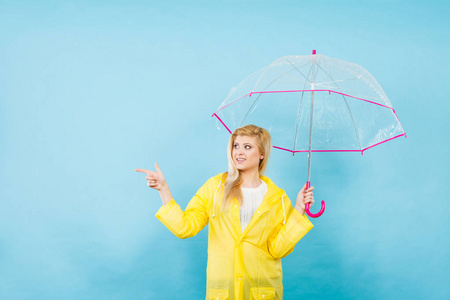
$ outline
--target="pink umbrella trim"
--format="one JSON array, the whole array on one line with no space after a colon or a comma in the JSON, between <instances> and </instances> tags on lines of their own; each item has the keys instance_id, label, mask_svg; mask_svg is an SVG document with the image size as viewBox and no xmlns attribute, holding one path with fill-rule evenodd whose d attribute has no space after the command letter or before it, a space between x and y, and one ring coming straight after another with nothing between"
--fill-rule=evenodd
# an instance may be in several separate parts
<instances>
[{"instance_id":1,"label":"pink umbrella trim","mask_svg":"<svg viewBox=\"0 0 450 300\"><path fill-rule=\"evenodd\" d=\"M212 117L216 116L217 118L229 132L231 134L232 134L231 130L227 127L223 121L216 115L216 114L215 112L212 116Z\"/></svg>"}]
</instances>

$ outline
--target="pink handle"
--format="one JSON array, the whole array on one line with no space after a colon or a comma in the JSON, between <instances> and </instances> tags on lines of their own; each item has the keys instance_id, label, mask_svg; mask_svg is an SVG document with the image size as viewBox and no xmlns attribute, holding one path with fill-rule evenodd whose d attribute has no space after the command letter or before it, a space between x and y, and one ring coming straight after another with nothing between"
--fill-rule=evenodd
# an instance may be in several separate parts
<instances>
[{"instance_id":1,"label":"pink handle","mask_svg":"<svg viewBox=\"0 0 450 300\"><path fill-rule=\"evenodd\" d=\"M315 218L319 217L320 216L324 213L325 209L325 203L323 199L321 202L321 208L319 212L315 214L310 212L309 207L310 209L310 207L309 203L306 203L305 207L305 211L310 217ZM310 181L307 181L306 185L306 189L310 188Z\"/></svg>"}]
</instances>

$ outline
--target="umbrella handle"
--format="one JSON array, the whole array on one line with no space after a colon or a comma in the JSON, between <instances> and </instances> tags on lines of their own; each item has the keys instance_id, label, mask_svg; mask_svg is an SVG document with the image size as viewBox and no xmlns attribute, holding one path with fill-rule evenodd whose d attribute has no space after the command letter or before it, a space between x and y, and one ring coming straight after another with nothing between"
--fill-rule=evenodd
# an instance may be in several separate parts
<instances>
[{"instance_id":1,"label":"umbrella handle","mask_svg":"<svg viewBox=\"0 0 450 300\"><path fill-rule=\"evenodd\" d=\"M310 212L309 207L310 209L310 204L308 203L306 203L305 207L305 211L310 217L315 218L319 217L320 216L324 213L325 209L325 203L323 199L321 202L321 208L319 212L315 214ZM306 189L310 188L310 181L307 181L306 185Z\"/></svg>"}]
</instances>

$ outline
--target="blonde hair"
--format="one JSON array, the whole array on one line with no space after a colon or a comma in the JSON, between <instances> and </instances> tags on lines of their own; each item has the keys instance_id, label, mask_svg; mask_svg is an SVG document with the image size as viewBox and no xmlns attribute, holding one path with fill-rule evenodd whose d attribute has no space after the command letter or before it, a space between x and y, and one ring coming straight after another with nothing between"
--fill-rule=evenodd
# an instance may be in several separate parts
<instances>
[{"instance_id":1,"label":"blonde hair","mask_svg":"<svg viewBox=\"0 0 450 300\"><path fill-rule=\"evenodd\" d=\"M223 201L222 204L222 209L227 209L232 199L236 197L241 205L242 204L243 196L240 187L242 183L242 177L240 172L237 168L233 159L232 154L235 140L237 136L243 136L256 137L256 141L259 152L261 153L263 157L260 161L258 170L259 174L263 174L267 166L269 157L272 147L272 143L270 133L264 128L253 125L246 125L235 130L230 137L227 150L228 164L228 172L223 174L227 176L225 181Z\"/></svg>"}]
</instances>

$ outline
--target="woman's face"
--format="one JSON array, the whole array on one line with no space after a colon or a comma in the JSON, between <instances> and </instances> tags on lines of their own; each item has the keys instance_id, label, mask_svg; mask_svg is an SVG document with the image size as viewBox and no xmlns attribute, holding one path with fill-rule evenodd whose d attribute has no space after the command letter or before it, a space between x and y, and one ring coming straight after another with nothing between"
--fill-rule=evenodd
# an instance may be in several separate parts
<instances>
[{"instance_id":1,"label":"woman's face","mask_svg":"<svg viewBox=\"0 0 450 300\"><path fill-rule=\"evenodd\" d=\"M232 157L238 170L243 171L254 170L254 169L258 170L260 161L263 156L259 151L257 144L257 137L242 136L238 135L235 140L233 146Z\"/></svg>"}]
</instances>

